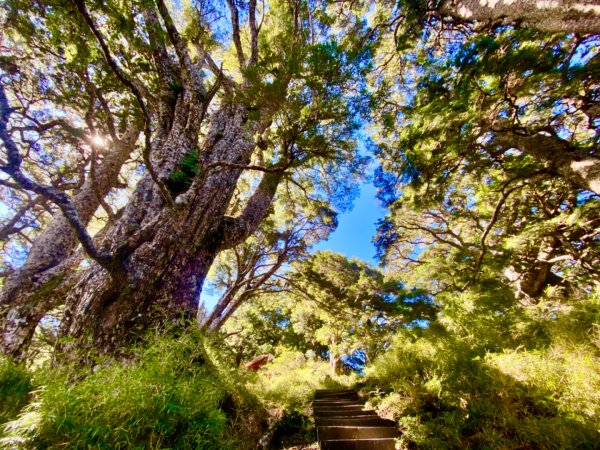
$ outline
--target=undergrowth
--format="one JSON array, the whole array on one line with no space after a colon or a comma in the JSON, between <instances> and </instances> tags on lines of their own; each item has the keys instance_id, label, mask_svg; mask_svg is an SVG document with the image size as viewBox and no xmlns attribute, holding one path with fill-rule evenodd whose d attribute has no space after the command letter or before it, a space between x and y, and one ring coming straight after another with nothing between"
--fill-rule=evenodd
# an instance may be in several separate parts
<instances>
[{"instance_id":1,"label":"undergrowth","mask_svg":"<svg viewBox=\"0 0 600 450\"><path fill-rule=\"evenodd\" d=\"M74 449L165 449L234 449L255 448L262 432L264 412L258 403L221 369L205 345L205 341L196 331L174 336L156 335L146 347L136 349L131 363L111 362L91 373L70 367L40 369L36 375L39 384L35 400L26 407L17 419L5 425L6 433L0 444L2 448L47 449L69 448Z\"/></svg>"},{"instance_id":2,"label":"undergrowth","mask_svg":"<svg viewBox=\"0 0 600 450\"><path fill-rule=\"evenodd\" d=\"M357 375L337 375L332 377L330 364L316 358L311 353L305 354L299 351L289 350L283 350L276 358L263 369L259 371L249 383L249 390L262 400L271 413L277 415L277 425L272 428L270 438L271 448L301 448L316 441L314 422L310 407L316 389L349 387L355 384L358 379Z\"/></svg>"},{"instance_id":3,"label":"undergrowth","mask_svg":"<svg viewBox=\"0 0 600 450\"><path fill-rule=\"evenodd\" d=\"M310 354L306 355L299 351L287 350L282 352L258 374L254 382L249 384L251 391L264 400L273 404L277 404L289 410L301 410L311 403L315 390L319 389L345 387L352 385L358 380L357 375L338 375L332 378L330 364L316 358Z\"/></svg>"},{"instance_id":4,"label":"undergrowth","mask_svg":"<svg viewBox=\"0 0 600 450\"><path fill-rule=\"evenodd\" d=\"M426 329L405 329L396 335L391 349L375 361L366 371L368 382L364 391L382 415L397 420L403 432L401 440L404 448L445 449L479 448L502 449L532 448L551 449L579 448L584 449L600 448L600 349L597 336L598 304L594 298L550 315L543 321L535 317L537 332L512 340L504 337L505 348L501 348L502 337L491 327L474 327L472 316L443 317ZM501 331L503 335L521 333L516 325L527 328L525 314L521 314L519 320Z\"/></svg>"},{"instance_id":5,"label":"undergrowth","mask_svg":"<svg viewBox=\"0 0 600 450\"><path fill-rule=\"evenodd\" d=\"M23 406L27 404L32 387L31 376L22 365L18 365L1 356L0 359L0 424L8 421L14 419ZM0 436L3 434L0 429Z\"/></svg>"}]
</instances>

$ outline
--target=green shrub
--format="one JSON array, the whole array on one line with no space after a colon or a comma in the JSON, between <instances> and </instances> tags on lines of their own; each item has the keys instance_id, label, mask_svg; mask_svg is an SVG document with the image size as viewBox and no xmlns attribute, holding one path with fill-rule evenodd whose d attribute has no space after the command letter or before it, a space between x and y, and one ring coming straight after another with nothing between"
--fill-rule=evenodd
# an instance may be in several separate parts
<instances>
[{"instance_id":1,"label":"green shrub","mask_svg":"<svg viewBox=\"0 0 600 450\"><path fill-rule=\"evenodd\" d=\"M18 420L11 423L3 443L8 448L20 447L24 448L117 449L149 449L167 448L194 449L253 448L260 434L259 421L254 419L255 427L233 429L239 414L244 409L244 416L260 415L259 408L241 393L232 391L208 357L202 338L195 332L173 337L156 337L147 348L138 350L136 361L128 364L113 362L85 376L72 369L48 370L45 374L45 387L38 393L39 397Z\"/></svg>"},{"instance_id":2,"label":"green shrub","mask_svg":"<svg viewBox=\"0 0 600 450\"><path fill-rule=\"evenodd\" d=\"M507 350L502 353L488 354L485 359L488 365L498 370L525 386L545 393L546 400L556 406L557 410L565 415L581 422L587 422L594 423L600 430L600 359L591 349L567 342L562 343L558 342L545 349L534 351Z\"/></svg>"},{"instance_id":3,"label":"green shrub","mask_svg":"<svg viewBox=\"0 0 600 450\"><path fill-rule=\"evenodd\" d=\"M384 415L398 420L403 432L403 443L431 449L467 448L599 448L600 435L597 431L600 425L600 375L598 371L600 359L593 348L581 345L554 344L541 350L514 349L498 353L491 353L454 335L433 327L420 333L405 331L396 336L392 349L374 362L367 372L370 381L366 389L373 394L371 401Z\"/></svg>"},{"instance_id":4,"label":"green shrub","mask_svg":"<svg viewBox=\"0 0 600 450\"><path fill-rule=\"evenodd\" d=\"M20 409L28 402L29 393L32 388L32 384L30 375L22 365L18 365L5 358L0 357L0 424L15 418Z\"/></svg>"}]
</instances>

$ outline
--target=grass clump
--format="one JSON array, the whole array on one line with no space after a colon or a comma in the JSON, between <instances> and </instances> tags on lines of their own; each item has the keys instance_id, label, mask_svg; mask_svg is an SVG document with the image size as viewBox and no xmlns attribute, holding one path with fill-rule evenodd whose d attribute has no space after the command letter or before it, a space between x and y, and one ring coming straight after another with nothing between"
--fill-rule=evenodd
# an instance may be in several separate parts
<instances>
[{"instance_id":1,"label":"grass clump","mask_svg":"<svg viewBox=\"0 0 600 450\"><path fill-rule=\"evenodd\" d=\"M194 331L175 337L157 336L147 347L138 350L136 361L128 364L113 362L87 375L69 368L49 370L44 374L44 385L36 402L32 403L20 418L9 424L7 436L3 440L4 448L134 449L190 449L234 449L253 448L260 435L260 429L233 430L231 425L238 421L238 413L243 409L245 416L249 414L246 403L253 403L242 393L232 391L207 356L202 337Z\"/></svg>"},{"instance_id":2,"label":"grass clump","mask_svg":"<svg viewBox=\"0 0 600 450\"><path fill-rule=\"evenodd\" d=\"M27 404L32 386L31 376L27 371L23 365L18 365L6 358L0 356L0 425L8 421L14 419L23 406ZM0 437L2 432L0 429Z\"/></svg>"}]
</instances>

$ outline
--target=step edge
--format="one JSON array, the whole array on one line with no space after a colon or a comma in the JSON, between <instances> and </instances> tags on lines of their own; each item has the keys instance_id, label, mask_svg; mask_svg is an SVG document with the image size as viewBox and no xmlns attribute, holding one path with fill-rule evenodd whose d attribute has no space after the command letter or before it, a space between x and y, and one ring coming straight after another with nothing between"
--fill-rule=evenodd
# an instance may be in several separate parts
<instances>
[{"instance_id":1,"label":"step edge","mask_svg":"<svg viewBox=\"0 0 600 450\"><path fill-rule=\"evenodd\" d=\"M371 441L395 441L396 438L368 438L362 439L359 438L355 439L327 439L319 441L320 442L352 442Z\"/></svg>"},{"instance_id":2,"label":"step edge","mask_svg":"<svg viewBox=\"0 0 600 450\"><path fill-rule=\"evenodd\" d=\"M354 429L359 428L357 429L368 428L390 428L392 427L388 427L380 426L382 427L374 426L370 426L372 427L366 426L356 426L336 425L326 425L324 426L317 426L317 428L326 428L347 429L351 428Z\"/></svg>"}]
</instances>

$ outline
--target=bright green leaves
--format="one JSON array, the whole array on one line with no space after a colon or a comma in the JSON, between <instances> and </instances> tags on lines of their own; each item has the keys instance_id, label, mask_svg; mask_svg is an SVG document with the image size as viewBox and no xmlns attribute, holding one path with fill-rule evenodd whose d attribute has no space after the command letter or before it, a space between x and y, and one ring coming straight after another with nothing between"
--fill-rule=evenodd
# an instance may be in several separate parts
<instances>
[{"instance_id":1,"label":"bright green leaves","mask_svg":"<svg viewBox=\"0 0 600 450\"><path fill-rule=\"evenodd\" d=\"M596 104L595 91L582 74L594 79L594 58L582 58L592 41L564 35L550 35L530 30L506 26L482 32L459 26L456 31L441 31L436 23L422 24L422 39L397 55L407 76L387 67L381 71L387 81L388 98L398 99L398 105L384 104L377 118L379 128L376 137L381 168L377 177L381 197L390 208L390 216L382 222L375 242L388 249L387 257L405 271L416 286L463 289L475 280L480 284L512 264L523 270L537 266L535 253L545 236L559 234L565 225L563 215L572 215L583 206L575 200L581 190L564 175L559 174L549 161L563 157L558 152L544 159L532 149L505 138L509 136L553 136L557 142L556 152L589 151L592 140L597 145L597 126L594 122L595 113L586 110L585 104ZM579 267L572 279L597 276L585 268L588 263L572 251L572 247L587 248L587 254L594 253L571 232L552 252L577 264L559 263L552 268L557 272L570 273L572 267ZM529 243L524 246L505 245L509 239ZM588 233L594 233L595 225L587 222ZM400 80L394 92L392 80Z\"/></svg>"},{"instance_id":2,"label":"bright green leaves","mask_svg":"<svg viewBox=\"0 0 600 450\"><path fill-rule=\"evenodd\" d=\"M349 260L341 255L330 252L319 252L310 258L294 265L294 272L288 276L293 280L290 286L294 297L306 304L296 306L294 323L301 322L295 325L295 330L315 336L322 345L336 345L336 353L349 356L355 351L360 350L365 352L370 359L380 352L385 344L387 333L404 323L409 323L416 319L430 319L433 309L427 298L416 292L410 293L403 290L401 284L396 280L385 278L382 273L357 260Z\"/></svg>"},{"instance_id":3,"label":"bright green leaves","mask_svg":"<svg viewBox=\"0 0 600 450\"><path fill-rule=\"evenodd\" d=\"M406 291L397 279L385 277L382 272L361 261L330 252L318 252L311 256L293 263L291 269L282 274L279 293L260 296L244 307L228 325L228 329L242 329L247 338L233 345L251 348L256 352L268 352L281 351L282 347L303 352L311 350L321 359L328 361L343 359L349 367L359 368L365 359L370 360L383 351L389 343L390 333L417 319L425 320L432 319L435 308L428 297L417 291Z\"/></svg>"}]
</instances>

